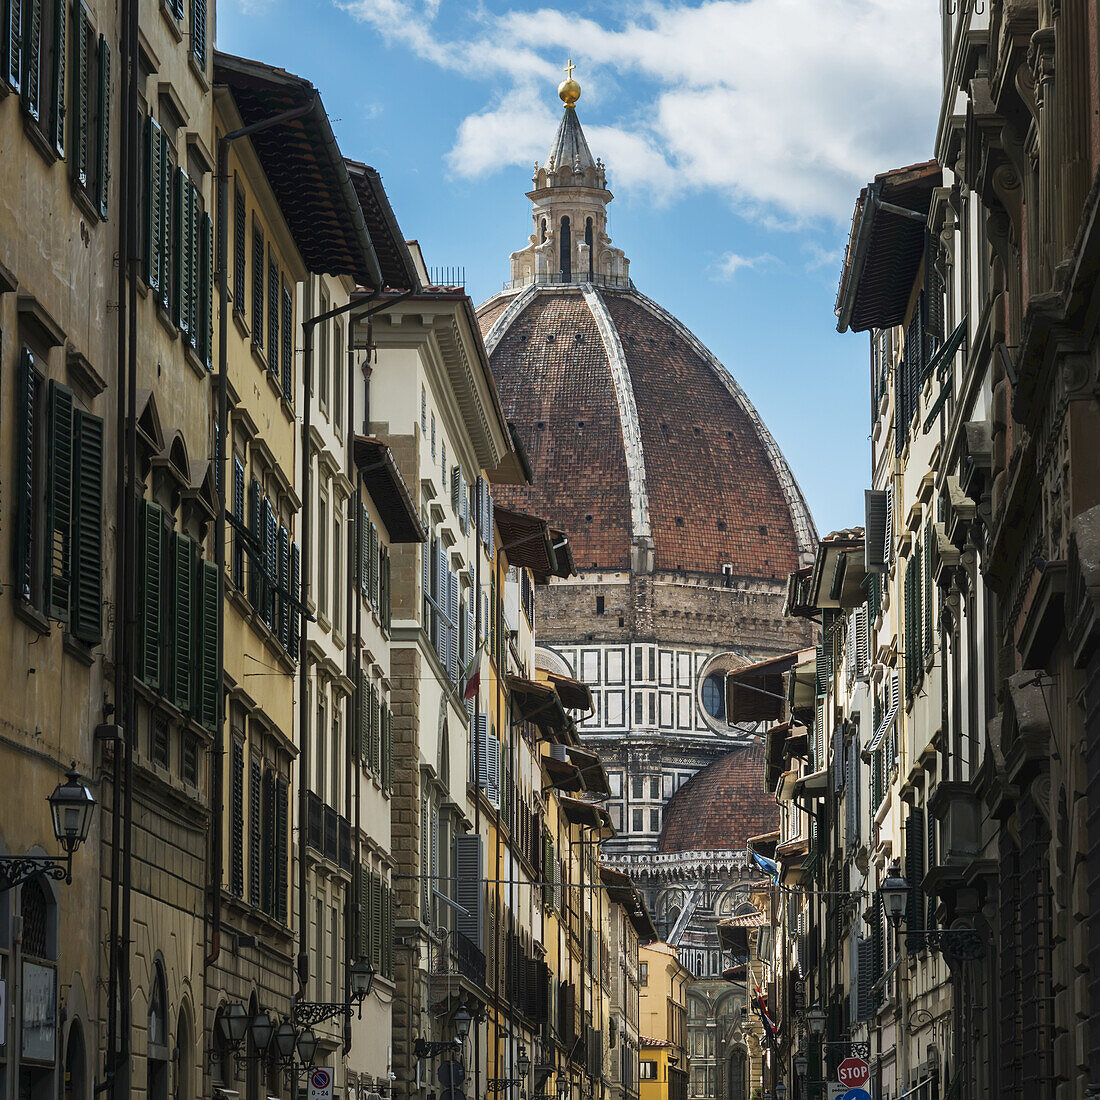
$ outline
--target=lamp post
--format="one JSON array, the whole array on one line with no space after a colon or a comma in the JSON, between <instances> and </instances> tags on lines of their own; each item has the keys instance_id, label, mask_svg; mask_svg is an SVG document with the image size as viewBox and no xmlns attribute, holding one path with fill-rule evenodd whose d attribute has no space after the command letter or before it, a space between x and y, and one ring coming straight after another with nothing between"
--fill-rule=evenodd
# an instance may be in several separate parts
<instances>
[{"instance_id":1,"label":"lamp post","mask_svg":"<svg viewBox=\"0 0 1100 1100\"><path fill-rule=\"evenodd\" d=\"M897 936L915 937L922 938L927 945L940 952L948 963L976 960L984 954L985 946L981 935L973 928L925 929L901 928L910 895L910 885L901 874L899 862L895 861L889 867L886 878L879 888L884 910Z\"/></svg>"},{"instance_id":2,"label":"lamp post","mask_svg":"<svg viewBox=\"0 0 1100 1100\"><path fill-rule=\"evenodd\" d=\"M816 1071L810 1085L816 1088L823 1079L822 1069L823 1071L824 1052L822 1039L824 1035L827 1021L827 1012L816 1002L806 1013L806 1019L809 1033L811 1038L815 1043L817 1056Z\"/></svg>"},{"instance_id":3,"label":"lamp post","mask_svg":"<svg viewBox=\"0 0 1100 1100\"><path fill-rule=\"evenodd\" d=\"M369 960L365 957L360 957L348 970L348 999L340 1002L324 1002L296 1001L292 1002L292 1015L295 1023L304 1027L313 1025L339 1015L350 1017L354 1003L361 1019L362 1004L372 989L376 972Z\"/></svg>"},{"instance_id":4,"label":"lamp post","mask_svg":"<svg viewBox=\"0 0 1100 1100\"><path fill-rule=\"evenodd\" d=\"M525 1046L521 1045L517 1056L515 1065L519 1072L519 1077L511 1077L489 1078L486 1087L486 1092L492 1094L506 1089L515 1084L525 1087L527 1076L531 1065L531 1061L527 1053Z\"/></svg>"},{"instance_id":5,"label":"lamp post","mask_svg":"<svg viewBox=\"0 0 1100 1100\"><path fill-rule=\"evenodd\" d=\"M473 1017L466 1005L463 1002L455 1012L452 1021L455 1035L453 1039L435 1041L417 1038L414 1044L414 1053L417 1058L430 1058L446 1052L455 1053L460 1050L469 1034Z\"/></svg>"},{"instance_id":6,"label":"lamp post","mask_svg":"<svg viewBox=\"0 0 1100 1100\"><path fill-rule=\"evenodd\" d=\"M0 856L0 894L39 874L71 884L72 854L88 837L95 800L73 762L66 775L67 782L57 786L48 799L55 838L67 855L64 862L49 856Z\"/></svg>"},{"instance_id":7,"label":"lamp post","mask_svg":"<svg viewBox=\"0 0 1100 1100\"><path fill-rule=\"evenodd\" d=\"M793 1061L794 1069L799 1085L799 1097L803 1099L806 1095L806 1079L808 1063L808 1059L804 1050L800 1048Z\"/></svg>"}]
</instances>

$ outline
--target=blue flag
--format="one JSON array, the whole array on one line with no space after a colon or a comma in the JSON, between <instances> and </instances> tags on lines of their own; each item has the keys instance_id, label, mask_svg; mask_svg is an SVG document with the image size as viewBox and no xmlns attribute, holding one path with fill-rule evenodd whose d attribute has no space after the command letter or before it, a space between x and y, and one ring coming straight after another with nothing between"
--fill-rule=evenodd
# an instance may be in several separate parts
<instances>
[{"instance_id":1,"label":"blue flag","mask_svg":"<svg viewBox=\"0 0 1100 1100\"><path fill-rule=\"evenodd\" d=\"M771 879L774 883L778 885L778 877L779 871L777 863L773 860L752 850L751 854L754 861Z\"/></svg>"}]
</instances>

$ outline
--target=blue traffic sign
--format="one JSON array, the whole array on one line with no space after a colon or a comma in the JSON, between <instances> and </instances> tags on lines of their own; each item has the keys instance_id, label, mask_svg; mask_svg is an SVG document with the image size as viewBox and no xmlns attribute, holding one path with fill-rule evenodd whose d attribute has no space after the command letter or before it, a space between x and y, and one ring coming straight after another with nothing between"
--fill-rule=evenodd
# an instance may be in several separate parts
<instances>
[{"instance_id":1,"label":"blue traffic sign","mask_svg":"<svg viewBox=\"0 0 1100 1100\"><path fill-rule=\"evenodd\" d=\"M864 1089L860 1088L854 1088L849 1090L842 1095L841 1100L872 1100L871 1094Z\"/></svg>"}]
</instances>

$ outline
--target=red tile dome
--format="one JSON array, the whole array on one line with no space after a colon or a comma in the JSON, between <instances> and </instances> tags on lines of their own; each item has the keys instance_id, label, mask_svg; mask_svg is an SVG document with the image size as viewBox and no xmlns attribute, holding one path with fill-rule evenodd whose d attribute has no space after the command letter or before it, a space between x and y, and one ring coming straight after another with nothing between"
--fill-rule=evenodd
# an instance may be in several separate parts
<instances>
[{"instance_id":1,"label":"red tile dome","mask_svg":"<svg viewBox=\"0 0 1100 1100\"><path fill-rule=\"evenodd\" d=\"M544 516L569 534L578 570L623 571L631 569L631 546L651 547L654 570L748 577L784 578L814 546L815 530L802 494L773 438L732 376L680 322L632 287L540 283L493 297L478 311L506 416L516 424L535 473L533 488L500 493L511 504Z\"/></svg>"},{"instance_id":2,"label":"red tile dome","mask_svg":"<svg viewBox=\"0 0 1100 1100\"><path fill-rule=\"evenodd\" d=\"M663 827L659 838L658 851L665 853L688 851L737 851L746 849L748 839L778 829L779 813L774 798L764 788L764 747L759 741L724 755L698 772L675 793L665 806Z\"/></svg>"}]
</instances>

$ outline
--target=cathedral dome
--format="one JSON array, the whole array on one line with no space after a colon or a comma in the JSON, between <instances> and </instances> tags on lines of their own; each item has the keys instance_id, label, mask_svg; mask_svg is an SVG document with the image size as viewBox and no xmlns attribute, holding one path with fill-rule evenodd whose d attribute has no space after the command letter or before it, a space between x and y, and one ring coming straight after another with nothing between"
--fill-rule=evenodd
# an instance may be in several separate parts
<instances>
[{"instance_id":1,"label":"cathedral dome","mask_svg":"<svg viewBox=\"0 0 1100 1100\"><path fill-rule=\"evenodd\" d=\"M745 850L748 839L778 829L779 816L774 797L764 789L765 758L763 745L759 742L723 755L698 772L679 789L666 804L658 848L661 853L692 851Z\"/></svg>"},{"instance_id":2,"label":"cathedral dome","mask_svg":"<svg viewBox=\"0 0 1100 1100\"><path fill-rule=\"evenodd\" d=\"M607 205L612 199L602 161L593 158L572 104L568 102L545 165L536 165L531 193L534 228L526 247L511 255L512 277L506 289L480 306L479 319L505 411L518 430L534 471L534 488L507 502L544 516L569 534L575 564L581 572L673 572L781 580L811 559L816 535L806 503L781 451L734 377L680 321L636 289L629 276L629 261L607 234Z\"/></svg>"}]
</instances>

